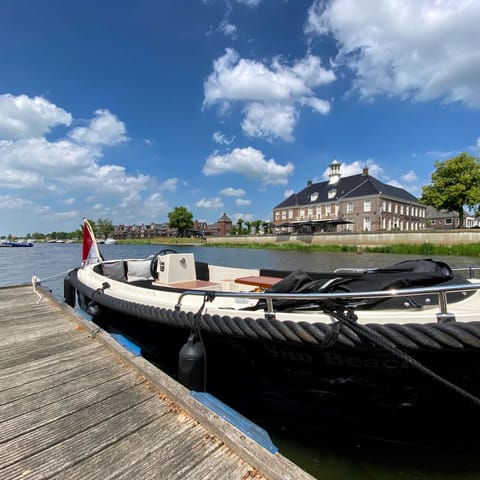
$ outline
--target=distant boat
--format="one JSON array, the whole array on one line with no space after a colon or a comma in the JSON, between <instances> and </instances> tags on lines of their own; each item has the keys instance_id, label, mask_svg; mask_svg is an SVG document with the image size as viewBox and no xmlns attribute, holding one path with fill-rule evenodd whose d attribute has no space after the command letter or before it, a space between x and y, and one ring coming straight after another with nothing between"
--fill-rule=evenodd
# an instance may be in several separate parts
<instances>
[{"instance_id":1,"label":"distant boat","mask_svg":"<svg viewBox=\"0 0 480 480\"><path fill-rule=\"evenodd\" d=\"M117 243L115 239L111 238L107 238L104 242L104 244L108 245L111 244L115 244Z\"/></svg>"},{"instance_id":2,"label":"distant boat","mask_svg":"<svg viewBox=\"0 0 480 480\"><path fill-rule=\"evenodd\" d=\"M34 244L32 242L22 241L21 242L15 241L3 241L0 243L0 247L33 247Z\"/></svg>"}]
</instances>

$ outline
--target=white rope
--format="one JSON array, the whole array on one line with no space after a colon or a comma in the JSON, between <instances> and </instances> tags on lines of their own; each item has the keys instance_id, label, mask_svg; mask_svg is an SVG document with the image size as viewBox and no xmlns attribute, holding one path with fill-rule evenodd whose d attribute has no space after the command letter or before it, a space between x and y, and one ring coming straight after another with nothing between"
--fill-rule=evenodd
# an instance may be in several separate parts
<instances>
[{"instance_id":1,"label":"white rope","mask_svg":"<svg viewBox=\"0 0 480 480\"><path fill-rule=\"evenodd\" d=\"M64 276L72 270L73 269L69 269L69 270L56 274L53 275L48 277L43 278L40 280L41 279L37 279L41 282L62 276Z\"/></svg>"},{"instance_id":2,"label":"white rope","mask_svg":"<svg viewBox=\"0 0 480 480\"><path fill-rule=\"evenodd\" d=\"M41 279L40 278L36 276L32 276L32 285L34 293L36 293L39 298L38 299L36 303L38 304L42 302L43 297L37 290L37 286L42 284L42 282L55 278L62 276L64 276L72 270L70 268L69 270Z\"/></svg>"},{"instance_id":3,"label":"white rope","mask_svg":"<svg viewBox=\"0 0 480 480\"><path fill-rule=\"evenodd\" d=\"M43 297L42 296L37 290L37 285L39 285L41 284L40 279L36 276L32 276L32 285L34 293L38 296L38 300L37 300L36 304L38 304L42 301Z\"/></svg>"}]
</instances>

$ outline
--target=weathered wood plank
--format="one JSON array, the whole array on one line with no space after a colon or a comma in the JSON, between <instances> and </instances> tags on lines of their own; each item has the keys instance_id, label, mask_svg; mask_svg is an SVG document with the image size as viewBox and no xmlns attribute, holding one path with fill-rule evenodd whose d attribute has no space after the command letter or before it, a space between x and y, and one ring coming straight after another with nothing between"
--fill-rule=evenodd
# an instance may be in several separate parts
<instances>
[{"instance_id":1,"label":"weathered wood plank","mask_svg":"<svg viewBox=\"0 0 480 480\"><path fill-rule=\"evenodd\" d=\"M5 368L0 370L0 390L24 384L67 369L73 366L84 362L86 358L90 359L101 358L112 354L104 349L99 344L91 342L73 350L61 353L57 355L35 360L11 367Z\"/></svg>"},{"instance_id":2,"label":"weathered wood plank","mask_svg":"<svg viewBox=\"0 0 480 480\"><path fill-rule=\"evenodd\" d=\"M4 405L0 405L0 421L4 421L56 401L62 400L64 401L74 396L81 391L86 390L117 377L125 376L129 373L123 366L117 365L113 365L94 372L71 381L40 392L11 402Z\"/></svg>"},{"instance_id":3,"label":"weathered wood plank","mask_svg":"<svg viewBox=\"0 0 480 480\"><path fill-rule=\"evenodd\" d=\"M7 441L47 424L54 422L79 410L84 410L91 406L109 399L125 392L128 394L137 386L144 383L145 381L132 372L129 372L129 374L101 384L92 386L92 388L78 392L66 402L62 398L58 401L45 405L40 408L29 411L5 421L1 422L0 437L0 442Z\"/></svg>"},{"instance_id":4,"label":"weathered wood plank","mask_svg":"<svg viewBox=\"0 0 480 480\"><path fill-rule=\"evenodd\" d=\"M0 406L20 400L25 401L28 397L35 396L42 396L49 391L61 387L66 387L65 390L70 390L76 394L76 388L80 380L87 376L97 373L104 375L104 371L106 368L106 357L94 359L87 359L82 363L64 370L24 384L3 391L0 400ZM121 367L121 372L124 373L124 367Z\"/></svg>"},{"instance_id":5,"label":"weathered wood plank","mask_svg":"<svg viewBox=\"0 0 480 480\"><path fill-rule=\"evenodd\" d=\"M55 419L55 422L50 422L30 432L24 432L13 439L0 444L0 465L4 468L18 461L29 457L66 440L115 416L147 401L154 401L158 403L153 394L142 388L131 388L94 404L81 409L77 409L69 414Z\"/></svg>"}]
</instances>

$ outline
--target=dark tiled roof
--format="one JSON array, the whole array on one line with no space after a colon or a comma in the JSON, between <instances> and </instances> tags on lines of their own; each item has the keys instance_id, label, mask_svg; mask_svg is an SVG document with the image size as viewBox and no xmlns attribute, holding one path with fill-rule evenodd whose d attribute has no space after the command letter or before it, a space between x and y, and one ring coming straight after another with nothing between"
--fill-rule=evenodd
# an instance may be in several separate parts
<instances>
[{"instance_id":1,"label":"dark tiled roof","mask_svg":"<svg viewBox=\"0 0 480 480\"><path fill-rule=\"evenodd\" d=\"M340 199L355 198L381 194L385 196L397 198L404 201L412 203L418 203L418 199L402 188L395 187L384 183L369 175L359 174L341 178L336 185L331 185L326 181L312 184L301 191L292 195L273 208L283 208L297 206L304 206L310 204L323 203ZM328 192L332 189L336 189L336 195L330 198ZM312 201L312 194L318 193L318 197Z\"/></svg>"},{"instance_id":2,"label":"dark tiled roof","mask_svg":"<svg viewBox=\"0 0 480 480\"><path fill-rule=\"evenodd\" d=\"M223 215L217 220L217 224L219 222L223 222L232 223L231 219L225 214L227 213L223 213Z\"/></svg>"}]
</instances>

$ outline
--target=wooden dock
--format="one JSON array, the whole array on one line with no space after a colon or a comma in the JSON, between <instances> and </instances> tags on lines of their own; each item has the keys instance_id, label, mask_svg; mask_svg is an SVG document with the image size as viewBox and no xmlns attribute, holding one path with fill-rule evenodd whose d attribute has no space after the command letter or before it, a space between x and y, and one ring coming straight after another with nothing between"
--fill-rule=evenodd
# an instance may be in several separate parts
<instances>
[{"instance_id":1,"label":"wooden dock","mask_svg":"<svg viewBox=\"0 0 480 480\"><path fill-rule=\"evenodd\" d=\"M311 476L278 453L272 453L192 396L189 391L142 358L130 353L104 331L79 316L69 307L42 290L43 299L40 303L31 286L0 287L0 475L1 479L152 479L228 479L313 480Z\"/></svg>"}]
</instances>

